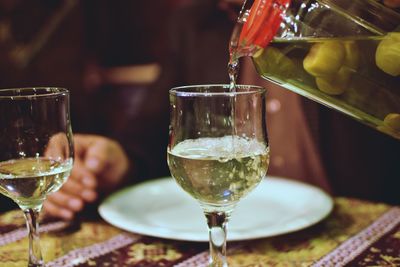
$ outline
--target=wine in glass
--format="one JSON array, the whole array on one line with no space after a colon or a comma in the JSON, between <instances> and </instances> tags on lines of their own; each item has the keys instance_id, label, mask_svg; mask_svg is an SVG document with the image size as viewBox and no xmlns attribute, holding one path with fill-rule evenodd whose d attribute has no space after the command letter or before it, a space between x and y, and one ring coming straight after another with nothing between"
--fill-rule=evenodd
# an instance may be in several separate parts
<instances>
[{"instance_id":1,"label":"wine in glass","mask_svg":"<svg viewBox=\"0 0 400 267\"><path fill-rule=\"evenodd\" d=\"M26 88L0 89L0 192L15 201L24 213L28 230L29 240L29 267L44 266L39 242L38 225L38 216L47 195L59 189L69 176L73 163L73 149L72 134L69 110L69 92L64 88Z\"/></svg>"},{"instance_id":2,"label":"wine in glass","mask_svg":"<svg viewBox=\"0 0 400 267\"><path fill-rule=\"evenodd\" d=\"M262 87L239 85L232 91L230 85L199 85L179 87L170 90L170 105L171 109L170 128L170 136L168 148L168 164L172 175L176 181L182 188L199 202L205 214L209 230L210 250L210 266L227 266L226 253L226 227L231 214L239 200L245 196L256 187L265 175L269 164L269 149L266 129L265 110L265 91Z\"/></svg>"}]
</instances>

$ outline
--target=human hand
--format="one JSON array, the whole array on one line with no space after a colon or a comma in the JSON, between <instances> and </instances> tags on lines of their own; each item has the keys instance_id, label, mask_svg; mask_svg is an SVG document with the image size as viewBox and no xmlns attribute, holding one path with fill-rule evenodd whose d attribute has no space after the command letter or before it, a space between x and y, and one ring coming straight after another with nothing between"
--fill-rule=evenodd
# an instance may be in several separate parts
<instances>
[{"instance_id":1,"label":"human hand","mask_svg":"<svg viewBox=\"0 0 400 267\"><path fill-rule=\"evenodd\" d=\"M121 184L124 177L128 170L129 165L127 156L120 145L116 142L110 139L101 136L77 134L74 137L74 146L75 152L74 165L69 178L60 190L48 196L44 204L44 210L47 214L69 220L73 218L75 214L83 209L85 204L93 202L98 198L99 193L107 193L111 191Z\"/></svg>"}]
</instances>

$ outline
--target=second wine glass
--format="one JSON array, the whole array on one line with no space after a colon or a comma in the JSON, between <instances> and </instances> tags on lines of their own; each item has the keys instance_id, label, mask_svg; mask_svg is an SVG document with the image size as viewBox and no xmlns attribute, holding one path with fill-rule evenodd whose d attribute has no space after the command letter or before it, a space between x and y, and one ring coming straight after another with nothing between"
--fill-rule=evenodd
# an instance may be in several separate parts
<instances>
[{"instance_id":1,"label":"second wine glass","mask_svg":"<svg viewBox=\"0 0 400 267\"><path fill-rule=\"evenodd\" d=\"M235 91L231 91L229 85L200 85L174 88L170 90L170 105L171 109L170 136L168 150L168 164L172 175L176 181L182 188L199 202L205 214L209 230L210 250L210 266L227 266L226 251L227 223L238 201L254 189L265 175L269 164L269 149L266 129L265 110L265 91L262 87L238 85Z\"/></svg>"}]
</instances>

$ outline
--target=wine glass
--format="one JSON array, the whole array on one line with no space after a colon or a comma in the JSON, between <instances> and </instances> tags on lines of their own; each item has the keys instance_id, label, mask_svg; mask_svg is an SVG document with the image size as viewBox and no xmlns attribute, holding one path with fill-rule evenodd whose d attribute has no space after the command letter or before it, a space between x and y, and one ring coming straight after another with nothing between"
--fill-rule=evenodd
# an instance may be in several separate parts
<instances>
[{"instance_id":1,"label":"wine glass","mask_svg":"<svg viewBox=\"0 0 400 267\"><path fill-rule=\"evenodd\" d=\"M200 203L206 217L209 231L210 257L209 262L211 266L227 266L226 253L226 227L231 214L239 200L245 196L256 187L265 175L269 164L269 149L266 129L265 110L265 91L262 87L243 85L237 85L234 91L229 85L198 85L172 88L170 92L170 107L171 111L170 124L170 133L168 149L168 164L172 175L179 185Z\"/></svg>"},{"instance_id":2,"label":"wine glass","mask_svg":"<svg viewBox=\"0 0 400 267\"><path fill-rule=\"evenodd\" d=\"M0 192L14 201L23 210L28 230L29 240L29 267L44 266L39 242L38 221L38 216L47 195L59 189L69 176L73 163L73 146L71 125L69 111L69 94L68 89L41 87L39 88L17 88L0 90Z\"/></svg>"}]
</instances>

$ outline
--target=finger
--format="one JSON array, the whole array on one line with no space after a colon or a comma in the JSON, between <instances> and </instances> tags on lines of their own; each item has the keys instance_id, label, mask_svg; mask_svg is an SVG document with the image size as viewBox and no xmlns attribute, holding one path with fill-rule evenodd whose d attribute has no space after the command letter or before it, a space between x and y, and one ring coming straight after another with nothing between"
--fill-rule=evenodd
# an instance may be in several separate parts
<instances>
[{"instance_id":1,"label":"finger","mask_svg":"<svg viewBox=\"0 0 400 267\"><path fill-rule=\"evenodd\" d=\"M51 136L49 140L45 150L44 155L51 158L58 159L64 158L65 156L69 157L70 154L69 147L68 137L64 134L62 133L58 133L52 136Z\"/></svg>"},{"instance_id":2,"label":"finger","mask_svg":"<svg viewBox=\"0 0 400 267\"><path fill-rule=\"evenodd\" d=\"M62 190L59 191L54 193L48 196L47 200L58 206L62 207L62 208L71 210L72 211L79 211L83 209L83 204L84 206L83 200L75 196L73 196L63 192Z\"/></svg>"},{"instance_id":3,"label":"finger","mask_svg":"<svg viewBox=\"0 0 400 267\"><path fill-rule=\"evenodd\" d=\"M72 220L74 216L74 213L71 211L58 206L53 203L49 201L45 201L43 207L44 212L49 215L67 220Z\"/></svg>"},{"instance_id":4,"label":"finger","mask_svg":"<svg viewBox=\"0 0 400 267\"><path fill-rule=\"evenodd\" d=\"M97 182L97 186L103 187L114 186L120 182L129 167L129 163L128 158L120 145L116 141L96 135L78 135L75 137L76 145L80 149L82 154L79 156L76 162L77 167L74 164L74 173L72 174L72 178L84 181L88 183ZM101 185L98 184L99 180L103 181ZM92 180L90 175L92 175L96 180Z\"/></svg>"},{"instance_id":5,"label":"finger","mask_svg":"<svg viewBox=\"0 0 400 267\"><path fill-rule=\"evenodd\" d=\"M70 179L63 185L61 191L75 197L80 198L87 202L92 202L97 199L97 194L95 188L97 187L91 187L81 183L73 179Z\"/></svg>"},{"instance_id":6,"label":"finger","mask_svg":"<svg viewBox=\"0 0 400 267\"><path fill-rule=\"evenodd\" d=\"M87 150L95 145L100 141L104 143L107 139L101 136L88 134L75 134L74 137L74 144L75 154L79 156L80 158L84 158L84 157L87 152Z\"/></svg>"},{"instance_id":7,"label":"finger","mask_svg":"<svg viewBox=\"0 0 400 267\"><path fill-rule=\"evenodd\" d=\"M96 157L101 164L102 162L102 174L108 176L119 176L123 174L128 168L129 163L128 158L123 149L118 142L110 139L104 139L104 143L99 143L99 147L93 147L93 149L89 150L85 161L85 167L88 163L88 160L92 158L96 159Z\"/></svg>"},{"instance_id":8,"label":"finger","mask_svg":"<svg viewBox=\"0 0 400 267\"><path fill-rule=\"evenodd\" d=\"M86 190L82 191L81 196L85 201L91 203L89 202L94 202L97 198L98 196L97 191L90 189L84 189Z\"/></svg>"},{"instance_id":9,"label":"finger","mask_svg":"<svg viewBox=\"0 0 400 267\"><path fill-rule=\"evenodd\" d=\"M98 138L96 142L93 142L91 146L87 149L84 162L85 165L88 169L96 174L98 174L105 170L108 163L108 159L113 157L112 156L112 152L113 141L110 141L102 138Z\"/></svg>"},{"instance_id":10,"label":"finger","mask_svg":"<svg viewBox=\"0 0 400 267\"><path fill-rule=\"evenodd\" d=\"M108 166L121 166L125 167L127 160L126 156L123 150L117 142L111 139L105 138L101 136L91 135L84 135L78 134L74 137L76 150L80 155L78 158L84 161L84 164L87 169L95 174L100 174L105 172ZM118 161L122 160L122 164Z\"/></svg>"},{"instance_id":11,"label":"finger","mask_svg":"<svg viewBox=\"0 0 400 267\"><path fill-rule=\"evenodd\" d=\"M105 167L107 163L108 152L110 145L113 142L101 136L93 135L75 134L74 137L76 159L80 159L85 161L85 167L91 171L97 174L101 173Z\"/></svg>"},{"instance_id":12,"label":"finger","mask_svg":"<svg viewBox=\"0 0 400 267\"><path fill-rule=\"evenodd\" d=\"M91 142L91 138L90 137L89 139L87 135L79 134L75 134L74 137L74 148L75 156L78 158L83 158L87 148L90 147Z\"/></svg>"},{"instance_id":13,"label":"finger","mask_svg":"<svg viewBox=\"0 0 400 267\"><path fill-rule=\"evenodd\" d=\"M68 179L62 187L61 190L66 193L70 195L80 196L80 193L85 189L84 185L73 179Z\"/></svg>"},{"instance_id":14,"label":"finger","mask_svg":"<svg viewBox=\"0 0 400 267\"><path fill-rule=\"evenodd\" d=\"M95 188L97 185L97 180L95 176L88 170L87 169L80 160L76 160L70 176L69 180L74 180L91 189Z\"/></svg>"}]
</instances>

